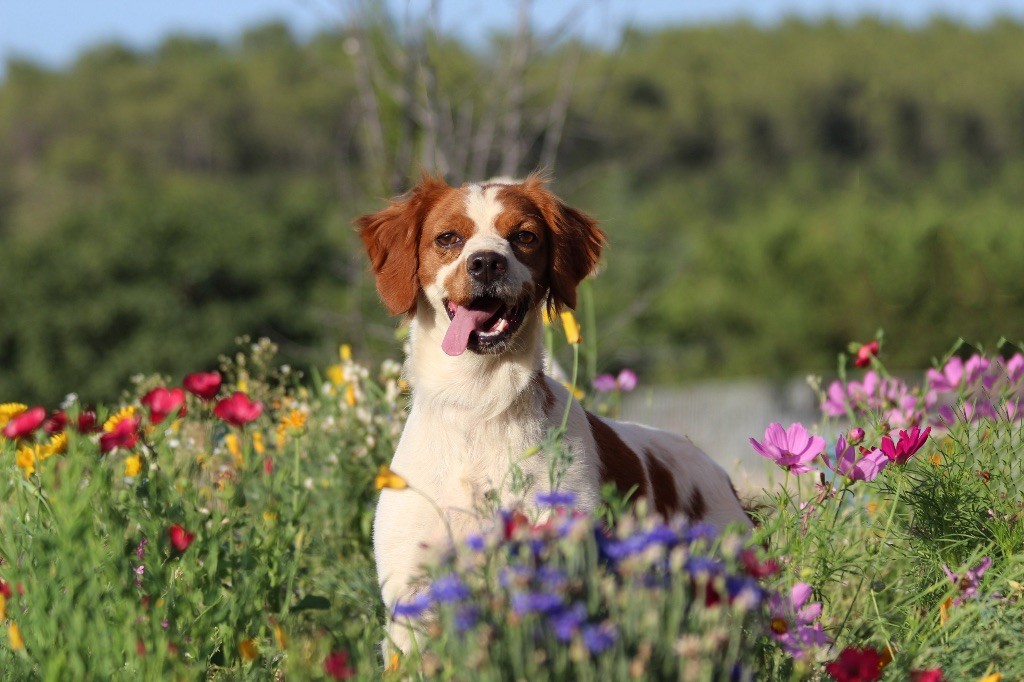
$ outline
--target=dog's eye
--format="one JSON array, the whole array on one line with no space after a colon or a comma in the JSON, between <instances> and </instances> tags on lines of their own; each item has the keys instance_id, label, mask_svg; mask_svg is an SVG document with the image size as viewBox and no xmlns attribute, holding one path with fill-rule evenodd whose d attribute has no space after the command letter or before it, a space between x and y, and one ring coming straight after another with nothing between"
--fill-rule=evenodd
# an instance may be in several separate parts
<instances>
[{"instance_id":1,"label":"dog's eye","mask_svg":"<svg viewBox=\"0 0 1024 682\"><path fill-rule=\"evenodd\" d=\"M523 230L518 232L513 236L513 240L520 245L529 245L535 243L537 240L537 235L527 230Z\"/></svg>"},{"instance_id":2,"label":"dog's eye","mask_svg":"<svg viewBox=\"0 0 1024 682\"><path fill-rule=\"evenodd\" d=\"M446 232L436 237L435 242L439 247L448 248L458 245L462 240L460 236L453 232Z\"/></svg>"}]
</instances>

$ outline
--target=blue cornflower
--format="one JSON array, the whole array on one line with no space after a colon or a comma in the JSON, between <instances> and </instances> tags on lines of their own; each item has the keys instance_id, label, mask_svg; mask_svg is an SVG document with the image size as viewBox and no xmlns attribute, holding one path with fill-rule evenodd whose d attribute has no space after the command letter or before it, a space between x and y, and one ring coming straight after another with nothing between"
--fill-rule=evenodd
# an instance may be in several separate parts
<instances>
[{"instance_id":1,"label":"blue cornflower","mask_svg":"<svg viewBox=\"0 0 1024 682\"><path fill-rule=\"evenodd\" d=\"M684 566L685 570L691 574L705 574L716 575L722 571L723 567L719 561L708 557L692 556L686 560Z\"/></svg>"},{"instance_id":2,"label":"blue cornflower","mask_svg":"<svg viewBox=\"0 0 1024 682\"><path fill-rule=\"evenodd\" d=\"M480 534L471 534L465 540L467 547L476 552L483 552L486 548L486 541Z\"/></svg>"},{"instance_id":3,"label":"blue cornflower","mask_svg":"<svg viewBox=\"0 0 1024 682\"><path fill-rule=\"evenodd\" d=\"M553 630L557 639L563 642L567 642L571 641L574 635L586 619L587 613L585 606L578 602L565 609L551 613L548 617L547 621Z\"/></svg>"},{"instance_id":4,"label":"blue cornflower","mask_svg":"<svg viewBox=\"0 0 1024 682\"><path fill-rule=\"evenodd\" d=\"M756 579L746 576L735 576L731 575L726 577L725 584L731 602L736 599L745 596L745 601L748 605L747 609L753 609L758 607L762 602L765 596L765 592L763 588Z\"/></svg>"},{"instance_id":5,"label":"blue cornflower","mask_svg":"<svg viewBox=\"0 0 1024 682\"><path fill-rule=\"evenodd\" d=\"M576 503L577 497L574 493L559 491L550 491L552 492L538 494L536 498L537 504L544 505L555 507L560 506L572 506Z\"/></svg>"},{"instance_id":6,"label":"blue cornflower","mask_svg":"<svg viewBox=\"0 0 1024 682\"><path fill-rule=\"evenodd\" d=\"M718 530L714 525L703 522L689 525L686 530L684 536L685 541L691 543L701 539L712 541L717 538L719 534Z\"/></svg>"},{"instance_id":7,"label":"blue cornflower","mask_svg":"<svg viewBox=\"0 0 1024 682\"><path fill-rule=\"evenodd\" d=\"M512 610L519 615L523 615L533 612L548 614L558 611L564 608L564 603L563 599L560 595L543 592L522 592L513 595L511 599Z\"/></svg>"},{"instance_id":8,"label":"blue cornflower","mask_svg":"<svg viewBox=\"0 0 1024 682\"><path fill-rule=\"evenodd\" d=\"M396 603L393 609L393 617L397 618L400 617L414 618L419 616L433 604L433 599L428 594L419 594L406 601L400 601Z\"/></svg>"},{"instance_id":9,"label":"blue cornflower","mask_svg":"<svg viewBox=\"0 0 1024 682\"><path fill-rule=\"evenodd\" d=\"M661 524L643 534L646 545L658 544L663 545L669 548L673 547L680 542L680 534L667 525Z\"/></svg>"},{"instance_id":10,"label":"blue cornflower","mask_svg":"<svg viewBox=\"0 0 1024 682\"><path fill-rule=\"evenodd\" d=\"M582 638L589 651L593 654L599 654L605 651L614 645L617 637L617 633L613 625L606 622L599 625L589 625L582 628Z\"/></svg>"},{"instance_id":11,"label":"blue cornflower","mask_svg":"<svg viewBox=\"0 0 1024 682\"><path fill-rule=\"evenodd\" d=\"M431 594L438 602L447 603L460 601L470 596L470 590L461 580L458 576L452 574L440 578L435 581L431 587Z\"/></svg>"},{"instance_id":12,"label":"blue cornflower","mask_svg":"<svg viewBox=\"0 0 1024 682\"><path fill-rule=\"evenodd\" d=\"M478 607L471 605L462 605L456 608L454 616L454 621L455 627L458 632L464 632L474 627L478 622L480 613Z\"/></svg>"},{"instance_id":13,"label":"blue cornflower","mask_svg":"<svg viewBox=\"0 0 1024 682\"><path fill-rule=\"evenodd\" d=\"M536 578L547 587L557 589L564 585L568 579L564 571L559 569L546 566L541 566L536 572Z\"/></svg>"}]
</instances>

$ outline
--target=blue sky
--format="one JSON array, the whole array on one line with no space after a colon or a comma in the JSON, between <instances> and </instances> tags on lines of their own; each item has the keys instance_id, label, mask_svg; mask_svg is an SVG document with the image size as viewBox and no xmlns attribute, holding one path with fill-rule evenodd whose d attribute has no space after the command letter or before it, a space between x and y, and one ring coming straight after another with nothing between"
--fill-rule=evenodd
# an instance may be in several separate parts
<instances>
[{"instance_id":1,"label":"blue sky","mask_svg":"<svg viewBox=\"0 0 1024 682\"><path fill-rule=\"evenodd\" d=\"M0 0L0 60L14 54L54 66L66 65L84 48L105 40L117 40L143 49L154 45L170 32L200 33L228 39L255 23L276 18L286 19L300 35L309 35L340 16L338 8L351 4L346 0L25 0ZM678 23L701 23L742 17L760 23L771 23L791 13L810 18L832 15L848 19L865 13L914 24L939 14L980 25L1003 13L1024 21L1024 0L542 0L533 0L533 18L542 28L561 22L570 11L576 18L573 29L592 40L612 43L625 25L651 26ZM442 28L478 42L492 30L514 25L518 0L439 0ZM421 13L430 4L428 0L386 0L398 12Z\"/></svg>"}]
</instances>

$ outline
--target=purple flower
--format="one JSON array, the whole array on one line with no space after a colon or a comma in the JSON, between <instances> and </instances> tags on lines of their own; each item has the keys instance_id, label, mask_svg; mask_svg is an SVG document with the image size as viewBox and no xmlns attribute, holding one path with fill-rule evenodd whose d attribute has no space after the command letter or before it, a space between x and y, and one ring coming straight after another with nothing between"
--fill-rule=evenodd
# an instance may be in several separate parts
<instances>
[{"instance_id":1,"label":"purple flower","mask_svg":"<svg viewBox=\"0 0 1024 682\"><path fill-rule=\"evenodd\" d=\"M631 392L636 388L638 381L637 375L631 369L622 369L618 375L616 381L619 389L624 392Z\"/></svg>"},{"instance_id":2,"label":"purple flower","mask_svg":"<svg viewBox=\"0 0 1024 682\"><path fill-rule=\"evenodd\" d=\"M688 543L693 543L699 540L704 540L710 542L714 540L718 537L719 532L717 527L707 522L698 522L687 527L684 534L684 540Z\"/></svg>"},{"instance_id":3,"label":"purple flower","mask_svg":"<svg viewBox=\"0 0 1024 682\"><path fill-rule=\"evenodd\" d=\"M844 437L840 436L836 444L835 451L836 460L834 465L828 458L827 453L823 455L827 466L836 473L854 481L873 481L890 461L882 451L878 449L867 450L863 448L861 450L862 456L858 459L856 455L856 448L852 445L848 445Z\"/></svg>"},{"instance_id":4,"label":"purple flower","mask_svg":"<svg viewBox=\"0 0 1024 682\"><path fill-rule=\"evenodd\" d=\"M813 470L808 464L824 451L825 443L822 437L809 435L806 429L799 421L785 430L780 423L772 423L767 427L763 443L750 437L750 443L757 453L772 460L781 467L793 473L799 474Z\"/></svg>"},{"instance_id":5,"label":"purple flower","mask_svg":"<svg viewBox=\"0 0 1024 682\"><path fill-rule=\"evenodd\" d=\"M472 550L476 552L483 552L486 548L486 542L482 535L476 534L471 534L466 539L466 545Z\"/></svg>"},{"instance_id":6,"label":"purple flower","mask_svg":"<svg viewBox=\"0 0 1024 682\"><path fill-rule=\"evenodd\" d=\"M694 575L718 575L723 569L722 564L718 561L709 557L691 556L685 562L684 567L687 572Z\"/></svg>"},{"instance_id":7,"label":"purple flower","mask_svg":"<svg viewBox=\"0 0 1024 682\"><path fill-rule=\"evenodd\" d=\"M574 493L570 492L556 491L538 494L536 500L538 504L555 507L562 506L572 506L576 503L577 497Z\"/></svg>"},{"instance_id":8,"label":"purple flower","mask_svg":"<svg viewBox=\"0 0 1024 682\"><path fill-rule=\"evenodd\" d=\"M960 594L952 600L952 604L957 606L961 604L966 600L974 597L977 591L981 578L992 564L992 559L989 557L984 557L979 564L965 572L962 576L952 573L947 566L943 563L942 568L948 579L959 588Z\"/></svg>"},{"instance_id":9,"label":"purple flower","mask_svg":"<svg viewBox=\"0 0 1024 682\"><path fill-rule=\"evenodd\" d=\"M550 614L563 609L565 605L563 599L560 595L543 592L523 592L512 595L510 602L513 610L517 615L524 615L530 613Z\"/></svg>"},{"instance_id":10,"label":"purple flower","mask_svg":"<svg viewBox=\"0 0 1024 682\"><path fill-rule=\"evenodd\" d=\"M931 427L926 428L922 433L919 427L915 426L909 432L904 430L899 431L899 440L895 444L890 436L886 436L882 439L881 450L890 461L899 465L905 464L925 443L931 431Z\"/></svg>"},{"instance_id":11,"label":"purple flower","mask_svg":"<svg viewBox=\"0 0 1024 682\"><path fill-rule=\"evenodd\" d=\"M443 603L448 603L460 601L470 596L470 590L461 580L458 576L452 574L437 579L432 585L430 591L431 596L437 601Z\"/></svg>"},{"instance_id":12,"label":"purple flower","mask_svg":"<svg viewBox=\"0 0 1024 682\"><path fill-rule=\"evenodd\" d=\"M603 393L610 392L616 389L616 378L610 374L602 374L597 376L593 380L593 386L596 391Z\"/></svg>"},{"instance_id":13,"label":"purple flower","mask_svg":"<svg viewBox=\"0 0 1024 682\"><path fill-rule=\"evenodd\" d=\"M556 568L546 566L542 566L536 570L536 578L548 588L557 589L566 584L568 578L565 572Z\"/></svg>"},{"instance_id":14,"label":"purple flower","mask_svg":"<svg viewBox=\"0 0 1024 682\"><path fill-rule=\"evenodd\" d=\"M583 640L589 651L593 654L600 654L613 646L617 638L617 633L615 628L609 622L605 622L599 625L588 625L583 627L581 632Z\"/></svg>"},{"instance_id":15,"label":"purple flower","mask_svg":"<svg viewBox=\"0 0 1024 682\"><path fill-rule=\"evenodd\" d=\"M835 380L828 386L826 397L821 406L821 410L828 416L833 417L838 417L846 414L848 407L848 403L847 390L839 380Z\"/></svg>"},{"instance_id":16,"label":"purple flower","mask_svg":"<svg viewBox=\"0 0 1024 682\"><path fill-rule=\"evenodd\" d=\"M771 630L775 638L792 657L801 658L808 649L829 644L832 640L823 632L821 624L814 622L819 618L822 608L821 603L806 604L812 592L811 585L801 582L793 586L787 599L778 594L773 595L769 604L771 619Z\"/></svg>"},{"instance_id":17,"label":"purple flower","mask_svg":"<svg viewBox=\"0 0 1024 682\"><path fill-rule=\"evenodd\" d=\"M406 601L397 601L393 609L392 614L394 618L402 617L411 618L419 617L425 611L432 606L433 602L432 598L426 594L419 594Z\"/></svg>"},{"instance_id":18,"label":"purple flower","mask_svg":"<svg viewBox=\"0 0 1024 682\"><path fill-rule=\"evenodd\" d=\"M595 377L593 381L593 386L596 391L605 393L617 390L623 392L630 392L636 388L638 381L637 375L631 369L622 369L616 377L609 374L602 374Z\"/></svg>"},{"instance_id":19,"label":"purple flower","mask_svg":"<svg viewBox=\"0 0 1024 682\"><path fill-rule=\"evenodd\" d=\"M476 606L470 605L462 605L457 608L454 615L454 624L457 631L461 633L473 628L479 620L479 610Z\"/></svg>"},{"instance_id":20,"label":"purple flower","mask_svg":"<svg viewBox=\"0 0 1024 682\"><path fill-rule=\"evenodd\" d=\"M146 547L148 544L148 539L144 536L140 541L138 545L136 550L136 554L139 559L143 559L145 554Z\"/></svg>"},{"instance_id":21,"label":"purple flower","mask_svg":"<svg viewBox=\"0 0 1024 682\"><path fill-rule=\"evenodd\" d=\"M547 621L553 630L557 639L563 642L569 642L586 619L587 615L587 611L583 604L579 603L574 603L573 605L565 609L551 613L548 617Z\"/></svg>"},{"instance_id":22,"label":"purple flower","mask_svg":"<svg viewBox=\"0 0 1024 682\"><path fill-rule=\"evenodd\" d=\"M757 579L747 576L742 576L728 575L725 581L726 587L731 603L739 600L744 606L746 610L751 610L758 607L763 600L765 592Z\"/></svg>"}]
</instances>

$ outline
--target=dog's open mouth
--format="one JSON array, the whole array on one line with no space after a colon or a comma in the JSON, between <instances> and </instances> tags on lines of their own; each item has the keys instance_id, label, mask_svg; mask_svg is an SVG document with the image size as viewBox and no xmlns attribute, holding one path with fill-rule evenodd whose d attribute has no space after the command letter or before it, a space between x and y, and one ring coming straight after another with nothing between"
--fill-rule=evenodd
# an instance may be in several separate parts
<instances>
[{"instance_id":1,"label":"dog's open mouth","mask_svg":"<svg viewBox=\"0 0 1024 682\"><path fill-rule=\"evenodd\" d=\"M529 307L529 297L525 297L518 302L510 303L491 297L478 297L465 306L448 301L444 301L446 311L451 321L442 343L442 348L447 355L454 356L460 355L468 349L481 353L497 353L502 351L521 324Z\"/></svg>"}]
</instances>

